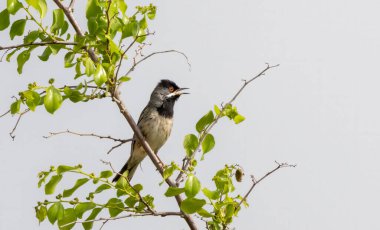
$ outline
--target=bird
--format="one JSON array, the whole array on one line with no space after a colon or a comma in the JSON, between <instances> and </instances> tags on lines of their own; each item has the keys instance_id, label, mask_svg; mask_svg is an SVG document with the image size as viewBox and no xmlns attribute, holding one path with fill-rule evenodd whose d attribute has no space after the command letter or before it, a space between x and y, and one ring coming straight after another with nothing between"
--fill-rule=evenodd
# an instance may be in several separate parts
<instances>
[{"instance_id":1,"label":"bird","mask_svg":"<svg viewBox=\"0 0 380 230\"><path fill-rule=\"evenodd\" d=\"M173 123L174 105L180 96L188 93L183 91L189 88L181 88L177 86L177 84L172 81L167 79L162 79L157 85L152 92L148 103L141 113L137 124L145 139L156 154L165 143L170 135ZM145 151L138 140L136 140L136 135L134 135L131 147L130 156L128 160L119 172L111 181L116 182L120 179L122 175L130 181L139 165L147 155Z\"/></svg>"}]
</instances>

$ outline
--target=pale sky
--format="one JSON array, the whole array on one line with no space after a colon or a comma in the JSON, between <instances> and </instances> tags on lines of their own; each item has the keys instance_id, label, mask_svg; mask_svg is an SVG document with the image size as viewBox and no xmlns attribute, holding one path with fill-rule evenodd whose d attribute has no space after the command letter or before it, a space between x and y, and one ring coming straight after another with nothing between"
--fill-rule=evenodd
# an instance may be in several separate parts
<instances>
[{"instance_id":1,"label":"pale sky","mask_svg":"<svg viewBox=\"0 0 380 230\"><path fill-rule=\"evenodd\" d=\"M225 164L240 164L248 175L259 177L275 166L274 161L296 163L298 168L283 169L260 184L249 198L250 207L241 211L232 226L240 230L258 229L263 230L276 229L287 230L380 229L378 214L380 187L380 150L379 66L380 54L380 1L325 0L315 1L290 0L286 1L243 1L178 1L154 1L158 8L157 17L150 27L157 34L149 39L152 45L146 52L175 49L186 52L193 67L190 73L185 61L178 55L168 54L153 58L142 65L131 75L132 79L122 90L122 96L135 120L148 101L151 91L160 79L167 78L174 80L179 86L190 88L191 94L180 98L175 108L175 119L172 134L166 145L160 150L160 157L167 163L173 160L180 162L183 156L182 142L184 135L195 131L195 122L216 104L227 101L241 85L241 79L247 79L262 70L267 62L281 65L248 87L236 101L236 106L247 119L237 126L226 120L219 123L213 132L217 146L199 166L198 175L204 184L210 184L214 172ZM17 118L8 116L0 120L0 151L1 155L0 180L0 229L53 229L49 222L44 222L39 226L33 208L37 201L46 199L42 189L37 189L37 173L53 165L82 163L87 170L97 172L108 169L99 159L110 161L119 169L129 157L129 144L109 155L105 154L114 143L96 139L61 136L46 140L41 137L51 131L71 130L111 135L122 138L131 138L132 132L116 107L108 100L79 104L65 103L53 117L41 108L23 118L16 132L16 138L13 142L8 135ZM7 110L17 92L24 89L33 80L45 85L50 77L55 77L58 84L72 78L73 70L63 69L63 56L51 57L48 63L42 63L34 56L25 66L21 78L16 71L16 63L1 62L0 113ZM135 180L145 185L144 191L155 195L157 210L178 211L174 199L161 197L167 185L159 187L160 177L147 158L136 173ZM119 220L108 223L103 229L124 229L128 228L151 229L187 229L185 222L177 218L150 217ZM9 40L6 30L0 33L0 46L10 45L18 42ZM237 192L245 193L251 184L247 175L244 182L238 185ZM70 187L74 181L74 177L65 179L57 189ZM78 1L77 16L83 12L83 1ZM6 2L1 1L0 9L5 8ZM79 23L85 28L83 15ZM40 48L34 55L42 53Z\"/></svg>"}]
</instances>

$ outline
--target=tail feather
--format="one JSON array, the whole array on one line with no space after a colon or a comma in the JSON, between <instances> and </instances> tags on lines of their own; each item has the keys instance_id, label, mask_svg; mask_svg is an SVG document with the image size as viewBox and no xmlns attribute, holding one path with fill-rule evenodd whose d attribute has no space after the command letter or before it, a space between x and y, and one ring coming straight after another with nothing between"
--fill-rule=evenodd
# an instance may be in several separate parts
<instances>
[{"instance_id":1,"label":"tail feather","mask_svg":"<svg viewBox=\"0 0 380 230\"><path fill-rule=\"evenodd\" d=\"M134 174L138 167L138 164L131 165L130 160L127 161L127 162L122 168L117 175L113 178L112 182L117 182L120 178L123 175L127 172L128 172L128 176L127 177L129 181L131 180Z\"/></svg>"}]
</instances>

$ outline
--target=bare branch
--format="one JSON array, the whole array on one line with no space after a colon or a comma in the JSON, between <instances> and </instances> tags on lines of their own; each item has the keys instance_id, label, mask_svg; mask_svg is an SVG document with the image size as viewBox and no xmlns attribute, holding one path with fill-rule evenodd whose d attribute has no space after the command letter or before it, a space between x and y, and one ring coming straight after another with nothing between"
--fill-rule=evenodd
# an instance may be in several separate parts
<instances>
[{"instance_id":1,"label":"bare branch","mask_svg":"<svg viewBox=\"0 0 380 230\"><path fill-rule=\"evenodd\" d=\"M137 139L140 143L147 154L161 175L162 177L163 175L164 170L163 168L163 164L151 148L145 139L141 132L141 131L126 108L125 104L124 103L121 99L120 97L120 93L117 87L114 92L112 94L113 99L117 105L119 109L119 110L127 121L134 132L135 135ZM190 228L190 229L194 230L198 229L194 221L190 215L186 214L181 211L185 220ZM165 180L168 185L172 187L176 187L176 184L169 178L165 179ZM179 207L182 202L183 198L179 195L178 194L175 198Z\"/></svg>"},{"instance_id":2,"label":"bare branch","mask_svg":"<svg viewBox=\"0 0 380 230\"><path fill-rule=\"evenodd\" d=\"M248 192L247 192L243 198L240 202L238 207L236 208L240 207L243 202L246 201L246 200L256 185L258 184L266 178L278 170L282 168L289 167L296 167L296 165L294 164L282 163L278 163L276 160L275 162L277 165L277 167L272 170L268 172L263 176L259 179L257 181L253 175L251 176L253 184L252 185Z\"/></svg>"},{"instance_id":3,"label":"bare branch","mask_svg":"<svg viewBox=\"0 0 380 230\"><path fill-rule=\"evenodd\" d=\"M21 44L9 46L0 46L0 50L7 50L20 48L24 47L35 46L45 46L55 44L72 45L76 45L79 43L74 42L56 41L52 41L48 42L37 42L33 43Z\"/></svg>"},{"instance_id":4,"label":"bare branch","mask_svg":"<svg viewBox=\"0 0 380 230\"><path fill-rule=\"evenodd\" d=\"M73 222L60 226L62 228L73 224L77 224L95 222L101 222L101 221L105 222L115 220L123 219L131 217L151 216L158 216L162 217L171 216L178 216L183 217L183 214L180 212L173 212L167 211L169 212L159 212L153 213L147 212L141 213L137 213L125 215L115 217L105 218L104 217L92 220L78 221Z\"/></svg>"},{"instance_id":5,"label":"bare branch","mask_svg":"<svg viewBox=\"0 0 380 230\"><path fill-rule=\"evenodd\" d=\"M75 0L71 0L71 1L68 8L71 12L75 12L74 11Z\"/></svg>"},{"instance_id":6,"label":"bare branch","mask_svg":"<svg viewBox=\"0 0 380 230\"><path fill-rule=\"evenodd\" d=\"M9 110L7 111L1 115L0 114L0 118L1 118L10 113L12 111Z\"/></svg>"},{"instance_id":7,"label":"bare branch","mask_svg":"<svg viewBox=\"0 0 380 230\"><path fill-rule=\"evenodd\" d=\"M13 140L14 140L16 136L15 137L14 133L16 130L21 119L24 114L30 111L30 109L26 109L24 112L20 113L18 118L12 130L9 134L12 139Z\"/></svg>"},{"instance_id":8,"label":"bare branch","mask_svg":"<svg viewBox=\"0 0 380 230\"><path fill-rule=\"evenodd\" d=\"M183 181L184 173L188 168L190 163L190 161L200 149L201 146L204 139L218 121L223 115L224 110L227 106L232 104L248 84L262 76L265 75L266 72L271 69L279 66L278 64L273 66L269 66L268 62L266 68L249 80L244 80L243 84L237 92L228 103L223 106L222 107L221 112L216 116L211 124L203 131L202 131L198 146L197 147L191 155L191 157L188 157L184 158L184 163L182 169L178 175L176 179L176 184L177 186Z\"/></svg>"},{"instance_id":9,"label":"bare branch","mask_svg":"<svg viewBox=\"0 0 380 230\"><path fill-rule=\"evenodd\" d=\"M189 67L189 71L191 71L191 65L188 58L185 53L175 50L165 50L167 51L162 51L154 52L146 56L140 60L134 63L132 66L125 75L129 75L136 67L138 65L142 62L153 56L158 54L171 53L177 53L182 55L186 60Z\"/></svg>"}]
</instances>

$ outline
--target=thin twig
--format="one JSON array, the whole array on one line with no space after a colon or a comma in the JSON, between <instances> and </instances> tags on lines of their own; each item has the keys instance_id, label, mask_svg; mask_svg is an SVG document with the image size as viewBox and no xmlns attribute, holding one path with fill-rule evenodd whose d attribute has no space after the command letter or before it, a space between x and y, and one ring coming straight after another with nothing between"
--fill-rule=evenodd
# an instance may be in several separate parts
<instances>
[{"instance_id":1,"label":"thin twig","mask_svg":"<svg viewBox=\"0 0 380 230\"><path fill-rule=\"evenodd\" d=\"M77 42L73 42L57 41L50 41L48 42L39 42L31 43L21 44L9 46L0 46L0 50L7 50L20 48L24 47L35 46L45 46L54 44L71 45L75 45L79 44Z\"/></svg>"},{"instance_id":2,"label":"thin twig","mask_svg":"<svg viewBox=\"0 0 380 230\"><path fill-rule=\"evenodd\" d=\"M245 79L243 84L237 92L232 98L225 106L223 106L220 112L214 119L212 123L208 126L206 128L201 134L198 146L197 147L193 152L190 157L185 157L183 162L184 162L182 169L179 173L176 179L176 185L179 186L179 185L183 180L184 172L188 169L191 160L200 149L201 146L204 139L218 121L223 115L223 113L227 106L232 104L248 84L262 76L265 75L266 71L279 66L278 64L272 66L267 63L266 64L266 68L249 80L247 82Z\"/></svg>"},{"instance_id":3,"label":"thin twig","mask_svg":"<svg viewBox=\"0 0 380 230\"><path fill-rule=\"evenodd\" d=\"M75 0L71 0L71 1L68 8L71 12L75 12L74 11Z\"/></svg>"},{"instance_id":4,"label":"thin twig","mask_svg":"<svg viewBox=\"0 0 380 230\"><path fill-rule=\"evenodd\" d=\"M10 113L12 111L9 110L7 111L1 115L0 114L0 118L1 118Z\"/></svg>"},{"instance_id":5,"label":"thin twig","mask_svg":"<svg viewBox=\"0 0 380 230\"><path fill-rule=\"evenodd\" d=\"M12 130L9 134L13 141L14 141L14 140L16 136L15 137L14 133L16 130L23 115L28 112L30 111L30 109L26 109L26 110L19 114L19 116Z\"/></svg>"},{"instance_id":6,"label":"thin twig","mask_svg":"<svg viewBox=\"0 0 380 230\"><path fill-rule=\"evenodd\" d=\"M132 66L125 75L127 75L128 76L136 67L138 65L142 62L153 56L158 54L171 53L177 53L182 55L186 60L189 67L189 71L191 71L191 65L188 58L185 53L175 50L165 50L167 51L162 51L154 52L146 56L140 60L134 63Z\"/></svg>"},{"instance_id":7,"label":"thin twig","mask_svg":"<svg viewBox=\"0 0 380 230\"><path fill-rule=\"evenodd\" d=\"M259 179L257 181L253 175L252 176L252 181L253 183L251 187L245 195L240 202L238 207L235 208L239 208L244 201L246 201L246 200L256 185L258 184L266 178L278 170L282 168L289 167L296 167L296 165L294 164L282 163L278 163L276 160L275 162L277 165L277 167L272 170L268 172L263 176Z\"/></svg>"}]
</instances>

